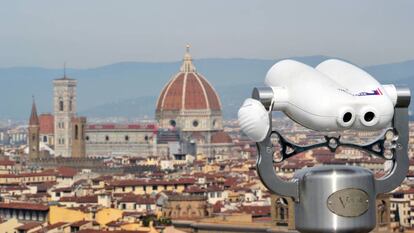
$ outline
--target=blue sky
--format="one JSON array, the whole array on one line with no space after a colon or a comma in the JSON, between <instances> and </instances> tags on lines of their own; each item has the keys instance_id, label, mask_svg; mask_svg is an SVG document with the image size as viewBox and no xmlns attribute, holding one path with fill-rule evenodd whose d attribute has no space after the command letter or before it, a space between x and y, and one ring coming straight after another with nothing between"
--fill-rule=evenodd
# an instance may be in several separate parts
<instances>
[{"instance_id":1,"label":"blue sky","mask_svg":"<svg viewBox=\"0 0 414 233\"><path fill-rule=\"evenodd\" d=\"M181 59L186 43L191 43L193 56L197 58L253 58L270 59L294 56L325 55L340 57L361 65L379 64L414 59L414 1L358 0L336 1L281 1L207 0L203 1L185 0L153 0L149 1L127 0L120 1L94 0L74 0L68 1L46 0L16 0L4 1L0 0L0 67L26 66L59 67L66 61L69 67L80 68L93 67L123 61L175 61Z\"/></svg>"}]
</instances>

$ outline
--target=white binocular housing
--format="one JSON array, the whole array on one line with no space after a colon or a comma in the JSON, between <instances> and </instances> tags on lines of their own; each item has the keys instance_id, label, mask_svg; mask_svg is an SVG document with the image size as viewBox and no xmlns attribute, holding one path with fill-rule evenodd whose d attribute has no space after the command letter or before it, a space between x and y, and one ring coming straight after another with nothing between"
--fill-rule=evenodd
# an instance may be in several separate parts
<instances>
[{"instance_id":1,"label":"white binocular housing","mask_svg":"<svg viewBox=\"0 0 414 233\"><path fill-rule=\"evenodd\" d=\"M396 87L392 85L382 85L369 74L355 65L336 59L331 59L323 62L314 68L302 63L292 60L282 60L271 67L266 76L265 83L267 87L254 89L252 98L246 99L238 113L239 122L242 130L249 138L257 142L261 141L265 138L269 128L269 112L274 111L281 111L294 121L309 129L320 131L340 131L349 129L360 130L377 130L385 128L390 125L393 115L398 96Z\"/></svg>"},{"instance_id":2,"label":"white binocular housing","mask_svg":"<svg viewBox=\"0 0 414 233\"><path fill-rule=\"evenodd\" d=\"M243 132L256 143L258 151L257 172L265 187L273 193L283 196L290 197L294 200L295 214L295 229L302 233L358 232L363 233L372 231L376 224L376 198L378 194L389 192L396 188L403 182L409 169L408 148L409 133L408 128L409 116L408 112L411 96L409 88L390 85L382 85L366 72L351 64L338 60L332 59L323 62L314 68L293 60L284 60L277 63L268 71L265 82L267 87L254 89L251 97L244 102L238 113L239 123ZM301 153L322 147L334 152L340 147L348 147L364 151L371 156L376 156L390 162L390 167L382 177L376 178L373 172L365 168L347 165L330 165L306 167L296 171L292 179L283 179L276 171L274 165ZM290 118L305 127L316 131L369 130L377 130L384 129L381 136L368 143L358 144L341 140L340 136L326 136L318 143L307 145L299 145L285 138L276 128L272 128L272 111L282 111ZM279 148L275 145L272 136L278 137Z\"/></svg>"}]
</instances>

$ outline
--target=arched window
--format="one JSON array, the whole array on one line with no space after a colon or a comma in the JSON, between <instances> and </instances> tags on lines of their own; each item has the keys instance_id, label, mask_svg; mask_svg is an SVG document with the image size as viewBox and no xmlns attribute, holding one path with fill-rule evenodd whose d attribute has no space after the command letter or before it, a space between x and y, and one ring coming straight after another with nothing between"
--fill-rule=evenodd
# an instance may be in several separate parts
<instances>
[{"instance_id":1,"label":"arched window","mask_svg":"<svg viewBox=\"0 0 414 233\"><path fill-rule=\"evenodd\" d=\"M69 101L69 111L72 111L72 107L73 97L71 97Z\"/></svg>"},{"instance_id":2,"label":"arched window","mask_svg":"<svg viewBox=\"0 0 414 233\"><path fill-rule=\"evenodd\" d=\"M75 125L75 139L78 140L79 136L78 137L79 132L78 125Z\"/></svg>"},{"instance_id":3,"label":"arched window","mask_svg":"<svg viewBox=\"0 0 414 233\"><path fill-rule=\"evenodd\" d=\"M285 208L283 207L282 206L279 210L279 212L280 220L284 220L285 218Z\"/></svg>"},{"instance_id":4,"label":"arched window","mask_svg":"<svg viewBox=\"0 0 414 233\"><path fill-rule=\"evenodd\" d=\"M59 111L64 111L64 103L62 98L59 98Z\"/></svg>"}]
</instances>

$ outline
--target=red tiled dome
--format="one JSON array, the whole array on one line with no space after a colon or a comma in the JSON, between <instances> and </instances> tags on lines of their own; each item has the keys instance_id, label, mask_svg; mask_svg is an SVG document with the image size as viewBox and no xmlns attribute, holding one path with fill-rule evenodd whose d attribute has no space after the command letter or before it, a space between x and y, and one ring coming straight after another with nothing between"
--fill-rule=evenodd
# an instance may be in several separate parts
<instances>
[{"instance_id":1,"label":"red tiled dome","mask_svg":"<svg viewBox=\"0 0 414 233\"><path fill-rule=\"evenodd\" d=\"M170 110L193 109L204 109L219 110L221 109L220 102L218 96L210 84L200 74L193 72L188 73L186 72L180 72L165 86L158 99L157 104L157 110Z\"/></svg>"},{"instance_id":2,"label":"red tiled dome","mask_svg":"<svg viewBox=\"0 0 414 233\"><path fill-rule=\"evenodd\" d=\"M216 143L232 143L232 139L226 132L221 131L214 133L211 137L211 143L215 144Z\"/></svg>"},{"instance_id":3,"label":"red tiled dome","mask_svg":"<svg viewBox=\"0 0 414 233\"><path fill-rule=\"evenodd\" d=\"M160 111L167 110L167 111L201 109L221 110L221 106L219 98L213 87L211 85L203 76L196 72L194 65L193 66L191 57L188 52L185 55L183 64L179 73L174 78L169 81L162 91L158 99L156 111Z\"/></svg>"}]
</instances>

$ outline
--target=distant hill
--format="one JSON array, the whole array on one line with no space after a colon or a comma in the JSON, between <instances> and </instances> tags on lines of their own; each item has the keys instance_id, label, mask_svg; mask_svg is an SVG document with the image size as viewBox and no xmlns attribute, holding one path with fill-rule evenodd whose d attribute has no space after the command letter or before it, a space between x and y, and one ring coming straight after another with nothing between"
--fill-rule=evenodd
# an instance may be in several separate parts
<instances>
[{"instance_id":1,"label":"distant hill","mask_svg":"<svg viewBox=\"0 0 414 233\"><path fill-rule=\"evenodd\" d=\"M78 110L80 114L92 117L122 116L127 117L153 117L155 109L155 103L159 93L167 81L178 72L181 62L150 63L146 62L124 62L88 69L67 69L67 75L78 80ZM36 96L39 112L52 112L52 80L62 76L62 69L49 69L34 67L15 67L13 68L0 68L0 118L24 119L28 118L29 114L32 94ZM234 118L241 103L250 93L253 86L262 85L266 71L278 60L242 59L201 59L194 61L198 71L208 79L219 93L223 106L223 110L225 118ZM406 84L414 90L414 60L399 63L387 64L365 67L368 72L372 74L383 83L389 83ZM309 56L292 58L314 66L328 58L323 56Z\"/></svg>"}]
</instances>

